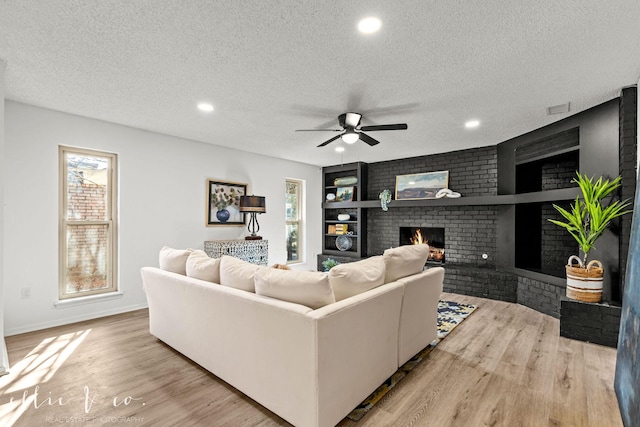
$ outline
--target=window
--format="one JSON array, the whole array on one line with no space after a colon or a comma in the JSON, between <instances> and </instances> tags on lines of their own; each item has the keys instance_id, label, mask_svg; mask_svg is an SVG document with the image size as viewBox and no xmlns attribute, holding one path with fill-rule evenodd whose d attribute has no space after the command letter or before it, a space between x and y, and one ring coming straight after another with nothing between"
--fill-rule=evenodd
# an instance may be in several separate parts
<instances>
[{"instance_id":1,"label":"window","mask_svg":"<svg viewBox=\"0 0 640 427\"><path fill-rule=\"evenodd\" d=\"M116 154L66 147L60 147L59 151L60 165L59 169L60 177L60 261L59 300L117 291L116 276L117 244L116 239L117 217Z\"/></svg>"},{"instance_id":2,"label":"window","mask_svg":"<svg viewBox=\"0 0 640 427\"><path fill-rule=\"evenodd\" d=\"M287 179L286 182L285 206L286 218L286 236L287 258L287 263L298 263L303 261L302 246L302 233L303 229L302 218L302 214L303 182L299 180Z\"/></svg>"}]
</instances>

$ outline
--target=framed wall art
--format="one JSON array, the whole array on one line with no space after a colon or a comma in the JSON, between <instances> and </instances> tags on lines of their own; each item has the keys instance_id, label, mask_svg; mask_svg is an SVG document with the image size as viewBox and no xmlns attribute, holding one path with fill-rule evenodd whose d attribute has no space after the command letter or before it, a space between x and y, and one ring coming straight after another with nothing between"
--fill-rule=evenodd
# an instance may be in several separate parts
<instances>
[{"instance_id":1,"label":"framed wall art","mask_svg":"<svg viewBox=\"0 0 640 427\"><path fill-rule=\"evenodd\" d=\"M211 179L207 179L207 226L217 226L221 225L234 226L245 226L245 213L239 211L239 206L240 196L246 195L247 189L247 184Z\"/></svg>"},{"instance_id":2,"label":"framed wall art","mask_svg":"<svg viewBox=\"0 0 640 427\"><path fill-rule=\"evenodd\" d=\"M353 199L354 191L354 187L352 186L350 187L338 187L336 191L336 195L335 202L352 201Z\"/></svg>"},{"instance_id":3,"label":"framed wall art","mask_svg":"<svg viewBox=\"0 0 640 427\"><path fill-rule=\"evenodd\" d=\"M444 188L448 188L448 183L449 171L439 171L434 172L402 175L396 176L395 200L430 199L435 199L438 191Z\"/></svg>"}]
</instances>

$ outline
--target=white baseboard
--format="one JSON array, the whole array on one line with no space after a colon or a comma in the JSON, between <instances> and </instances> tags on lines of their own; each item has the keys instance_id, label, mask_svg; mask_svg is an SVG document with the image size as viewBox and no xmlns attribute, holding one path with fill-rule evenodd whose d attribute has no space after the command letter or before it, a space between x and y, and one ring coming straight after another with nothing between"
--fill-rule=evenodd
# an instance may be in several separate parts
<instances>
[{"instance_id":1,"label":"white baseboard","mask_svg":"<svg viewBox=\"0 0 640 427\"><path fill-rule=\"evenodd\" d=\"M114 315L147 308L147 304L137 304L132 306L121 307L116 309L100 311L78 316L67 317L50 321L21 326L21 327L7 329L5 323L5 336L10 336L54 327L61 326L83 321Z\"/></svg>"}]
</instances>

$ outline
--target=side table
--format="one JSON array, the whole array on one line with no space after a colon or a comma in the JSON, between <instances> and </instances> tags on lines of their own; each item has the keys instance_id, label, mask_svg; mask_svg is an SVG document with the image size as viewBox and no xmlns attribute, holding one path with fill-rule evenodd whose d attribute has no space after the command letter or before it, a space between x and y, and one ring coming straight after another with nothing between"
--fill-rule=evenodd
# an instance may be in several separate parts
<instances>
[{"instance_id":1,"label":"side table","mask_svg":"<svg viewBox=\"0 0 640 427\"><path fill-rule=\"evenodd\" d=\"M232 256L250 263L264 266L268 265L268 240L250 240L239 239L235 240L217 240L204 242L204 250L210 258L218 258L224 255Z\"/></svg>"}]
</instances>

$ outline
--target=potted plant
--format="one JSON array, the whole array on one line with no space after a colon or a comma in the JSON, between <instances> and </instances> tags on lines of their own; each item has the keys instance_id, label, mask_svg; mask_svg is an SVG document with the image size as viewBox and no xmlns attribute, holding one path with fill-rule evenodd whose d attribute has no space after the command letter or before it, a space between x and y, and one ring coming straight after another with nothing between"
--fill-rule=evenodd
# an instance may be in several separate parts
<instances>
[{"instance_id":1,"label":"potted plant","mask_svg":"<svg viewBox=\"0 0 640 427\"><path fill-rule=\"evenodd\" d=\"M608 203L602 202L621 186L621 176L611 180L600 177L596 182L593 177L589 178L586 174L582 175L576 171L576 177L571 181L578 184L582 193L582 200L577 196L569 211L555 204L554 208L563 216L566 222L550 219L549 221L567 230L577 242L584 255L582 259L575 255L570 256L566 266L567 282L567 297L572 299L589 302L601 302L604 270L601 262L597 260L588 261L588 256L595 243L614 219L632 211L626 209L630 204L627 200L623 201L610 199Z\"/></svg>"},{"instance_id":2,"label":"potted plant","mask_svg":"<svg viewBox=\"0 0 640 427\"><path fill-rule=\"evenodd\" d=\"M322 266L323 266L325 272L327 272L337 265L339 265L339 262L332 258L327 258L326 260L322 262Z\"/></svg>"}]
</instances>

